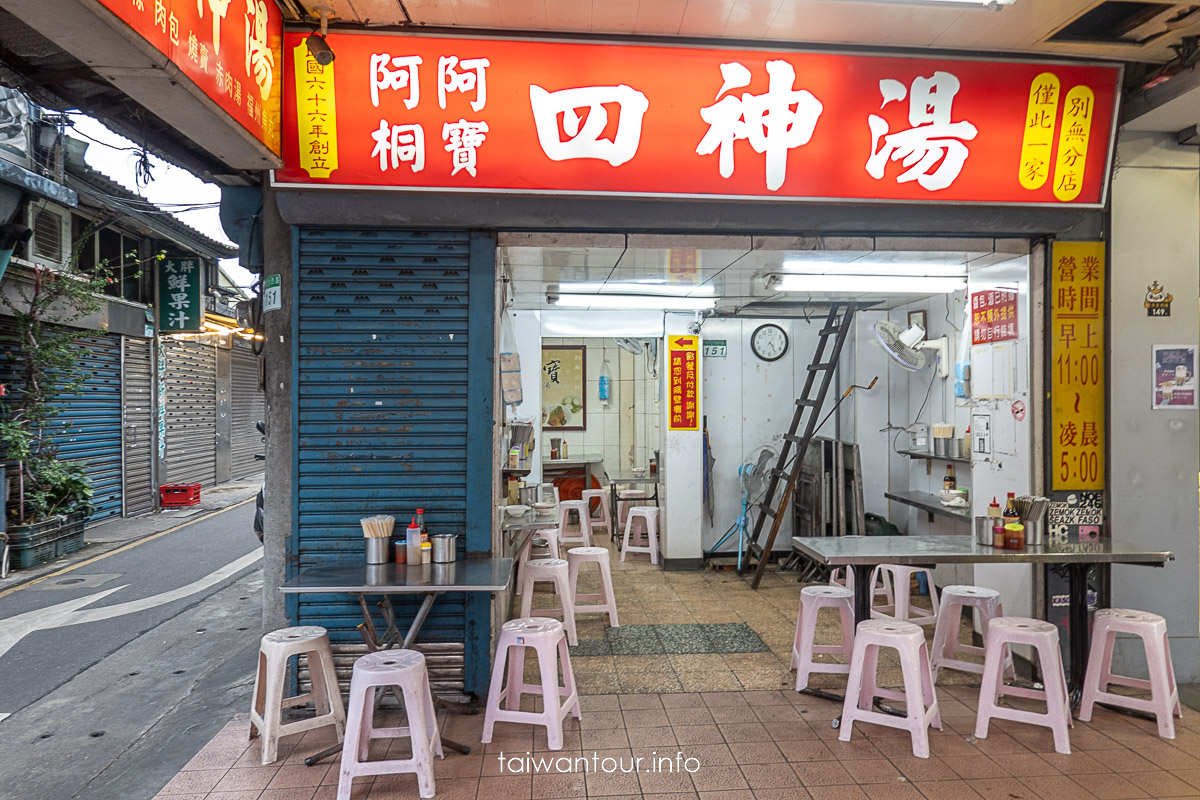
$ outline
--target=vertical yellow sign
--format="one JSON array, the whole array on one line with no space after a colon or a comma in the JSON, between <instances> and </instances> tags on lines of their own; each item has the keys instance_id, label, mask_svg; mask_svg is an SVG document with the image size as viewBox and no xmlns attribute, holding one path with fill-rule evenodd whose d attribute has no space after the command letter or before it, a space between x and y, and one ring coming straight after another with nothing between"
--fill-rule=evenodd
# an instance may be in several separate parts
<instances>
[{"instance_id":1,"label":"vertical yellow sign","mask_svg":"<svg viewBox=\"0 0 1200 800\"><path fill-rule=\"evenodd\" d=\"M338 166L337 125L333 63L323 66L317 63L303 40L294 49L294 74L297 109L297 128L301 165L312 178L327 178Z\"/></svg>"},{"instance_id":2,"label":"vertical yellow sign","mask_svg":"<svg viewBox=\"0 0 1200 800\"><path fill-rule=\"evenodd\" d=\"M669 392L670 408L668 429L676 431L697 431L700 427L699 404L699 339L695 336L669 336L667 365L670 370Z\"/></svg>"},{"instance_id":3,"label":"vertical yellow sign","mask_svg":"<svg viewBox=\"0 0 1200 800\"><path fill-rule=\"evenodd\" d=\"M1022 187L1030 190L1037 189L1044 185L1050 174L1050 164L1060 96L1060 80L1055 74L1046 72L1038 75L1031 82L1019 168L1019 180Z\"/></svg>"},{"instance_id":4,"label":"vertical yellow sign","mask_svg":"<svg viewBox=\"0 0 1200 800\"><path fill-rule=\"evenodd\" d=\"M1064 202L1072 201L1081 193L1095 100L1093 91L1088 86L1074 86L1067 94L1064 103L1063 120L1060 132L1054 176L1054 193L1056 198Z\"/></svg>"},{"instance_id":5,"label":"vertical yellow sign","mask_svg":"<svg viewBox=\"0 0 1200 800\"><path fill-rule=\"evenodd\" d=\"M1050 292L1051 321L1049 335L1051 340L1050 355L1051 441L1053 490L1102 490L1105 485L1105 306L1105 245L1101 242L1055 242L1052 249Z\"/></svg>"}]
</instances>

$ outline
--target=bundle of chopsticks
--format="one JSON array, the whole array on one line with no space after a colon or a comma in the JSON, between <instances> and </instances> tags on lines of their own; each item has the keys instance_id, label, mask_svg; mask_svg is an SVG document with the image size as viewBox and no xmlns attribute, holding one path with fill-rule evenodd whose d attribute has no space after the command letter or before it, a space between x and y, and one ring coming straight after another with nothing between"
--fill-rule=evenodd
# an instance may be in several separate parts
<instances>
[{"instance_id":1,"label":"bundle of chopsticks","mask_svg":"<svg viewBox=\"0 0 1200 800\"><path fill-rule=\"evenodd\" d=\"M363 518L360 520L365 538L387 538L391 536L394 525L394 517L390 515L377 515L370 517Z\"/></svg>"},{"instance_id":2,"label":"bundle of chopsticks","mask_svg":"<svg viewBox=\"0 0 1200 800\"><path fill-rule=\"evenodd\" d=\"M932 424L931 430L933 439L950 439L954 438L954 426L950 424L940 423Z\"/></svg>"},{"instance_id":3,"label":"bundle of chopsticks","mask_svg":"<svg viewBox=\"0 0 1200 800\"><path fill-rule=\"evenodd\" d=\"M1019 496L1013 498L1014 505L1019 514L1021 519L1036 522L1043 520L1048 510L1049 498L1034 496Z\"/></svg>"}]
</instances>

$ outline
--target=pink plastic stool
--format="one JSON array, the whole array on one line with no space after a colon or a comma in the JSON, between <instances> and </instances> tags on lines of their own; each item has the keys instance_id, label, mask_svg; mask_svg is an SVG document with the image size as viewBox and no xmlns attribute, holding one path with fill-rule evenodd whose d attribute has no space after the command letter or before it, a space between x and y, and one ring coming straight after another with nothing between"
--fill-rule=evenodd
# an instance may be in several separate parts
<instances>
[{"instance_id":1,"label":"pink plastic stool","mask_svg":"<svg viewBox=\"0 0 1200 800\"><path fill-rule=\"evenodd\" d=\"M1092 638L1079 715L1080 720L1091 721L1095 703L1099 702L1149 713L1156 717L1160 737L1175 739L1174 715L1183 716L1170 654L1165 619L1153 613L1124 609L1102 609L1095 612ZM1111 674L1111 661L1115 637L1120 632L1142 638L1148 667L1149 681ZM1151 691L1150 700L1108 693L1109 684Z\"/></svg>"},{"instance_id":2,"label":"pink plastic stool","mask_svg":"<svg viewBox=\"0 0 1200 800\"><path fill-rule=\"evenodd\" d=\"M355 661L351 680L347 731L342 753L337 795L338 800L350 800L353 779L357 777L415 772L421 798L432 798L436 794L432 760L434 755L444 758L424 656L415 650L391 649L368 654ZM389 687L399 687L403 699L408 726L376 729L373 724L376 691ZM412 758L367 761L371 739L407 737L411 738Z\"/></svg>"},{"instance_id":3,"label":"pink plastic stool","mask_svg":"<svg viewBox=\"0 0 1200 800\"><path fill-rule=\"evenodd\" d=\"M596 529L603 527L605 533L611 537L611 521L608 489L591 489L582 492L582 499L588 503L587 507L590 516L591 500L599 500L599 517L590 517L592 535L596 535Z\"/></svg>"},{"instance_id":4,"label":"pink plastic stool","mask_svg":"<svg viewBox=\"0 0 1200 800\"><path fill-rule=\"evenodd\" d=\"M1056 752L1070 754L1069 727L1073 726L1064 671L1060 655L1058 630L1053 624L1035 619L1016 617L998 617L988 623L985 630L985 662L979 697L975 738L982 739L987 737L990 719L995 718L1048 727L1053 733ZM1004 683L1001 667L1005 662L1008 650L1013 644L1028 645L1037 651L1045 690L1008 685ZM1046 712L1038 713L998 705L999 698L1005 694L1041 700L1046 703Z\"/></svg>"},{"instance_id":5,"label":"pink plastic stool","mask_svg":"<svg viewBox=\"0 0 1200 800\"><path fill-rule=\"evenodd\" d=\"M608 613L610 627L619 627L616 601L611 578L610 552L604 547L577 547L569 550L567 554L570 593L575 613ZM598 594L577 594L577 588L580 569L584 563L596 563L599 569L602 591Z\"/></svg>"},{"instance_id":6,"label":"pink plastic stool","mask_svg":"<svg viewBox=\"0 0 1200 800\"><path fill-rule=\"evenodd\" d=\"M853 590L835 586L807 586L802 589L791 663L792 668L796 669L796 692L807 688L810 673L817 672L839 674L849 674L854 636L853 607ZM842 645L814 645L819 610L826 607L837 609L840 613ZM814 660L813 655L834 655L844 655L848 663L820 662Z\"/></svg>"},{"instance_id":7,"label":"pink plastic stool","mask_svg":"<svg viewBox=\"0 0 1200 800\"><path fill-rule=\"evenodd\" d=\"M569 576L569 561L557 558L532 560L527 562L522 590L521 617L561 615L571 645L578 645L575 621L575 612ZM538 582L552 582L560 599L561 609L532 609L534 586Z\"/></svg>"},{"instance_id":8,"label":"pink plastic stool","mask_svg":"<svg viewBox=\"0 0 1200 800\"><path fill-rule=\"evenodd\" d=\"M934 583L933 571L927 568L904 565L881 564L872 572L872 585L874 594L878 594L878 581L882 575L885 588L890 581L894 591L894 601L886 605L875 607L872 611L873 618L910 622L920 625L936 623L939 609L938 595ZM926 574L932 610L928 612L921 608L911 606L910 588L912 576L920 573Z\"/></svg>"},{"instance_id":9,"label":"pink plastic stool","mask_svg":"<svg viewBox=\"0 0 1200 800\"><path fill-rule=\"evenodd\" d=\"M961 622L961 611L965 607L974 609L979 615L980 629L985 631L989 622L993 619L1003 616L1002 603L998 591L983 587L959 585L953 585L942 588L937 623L931 649L931 661L935 683L941 667L982 674L984 670L984 665L955 658L962 653L985 656L985 648L963 643L959 640L959 630ZM1007 653L1005 664L1005 674L1015 679L1015 671L1011 653Z\"/></svg>"},{"instance_id":10,"label":"pink plastic stool","mask_svg":"<svg viewBox=\"0 0 1200 800\"><path fill-rule=\"evenodd\" d=\"M618 525L623 530L628 518L629 509L635 504L630 501L639 500L644 500L647 496L646 491L641 489L626 489L618 491Z\"/></svg>"},{"instance_id":11,"label":"pink plastic stool","mask_svg":"<svg viewBox=\"0 0 1200 800\"><path fill-rule=\"evenodd\" d=\"M558 542L562 544L581 544L586 547L592 547L592 532L591 519L589 513L589 501L582 500L568 500L560 502L558 506ZM579 520L579 532L569 531L567 527L571 512L575 512Z\"/></svg>"},{"instance_id":12,"label":"pink plastic stool","mask_svg":"<svg viewBox=\"0 0 1200 800\"><path fill-rule=\"evenodd\" d=\"M649 553L651 564L658 564L658 522L659 508L654 506L634 506L629 509L629 513L625 523L624 536L620 561L624 562L628 553ZM634 532L635 523L640 522L644 528L648 543L644 546L631 544L631 536Z\"/></svg>"},{"instance_id":13,"label":"pink plastic stool","mask_svg":"<svg viewBox=\"0 0 1200 800\"><path fill-rule=\"evenodd\" d=\"M884 620L865 620L857 625L839 736L839 741L850 742L854 721L862 721L910 731L914 757L929 758L928 728L932 726L940 730L942 726L923 629L913 623ZM895 648L899 654L904 690L900 692L879 688L876 684L879 647ZM902 717L872 710L875 697L905 701L906 716Z\"/></svg>"},{"instance_id":14,"label":"pink plastic stool","mask_svg":"<svg viewBox=\"0 0 1200 800\"><path fill-rule=\"evenodd\" d=\"M563 746L563 721L568 714L581 719L580 706L562 623L556 620L535 617L508 621L501 628L487 700L485 720L481 740L484 745L491 742L495 723L500 721L546 726L549 750L561 750ZM541 677L541 685L525 684L523 680L525 648L533 648L536 654ZM536 690L542 697L542 712L520 711L520 695ZM558 684L559 659L562 665L563 687ZM507 671L507 683L501 688Z\"/></svg>"},{"instance_id":15,"label":"pink plastic stool","mask_svg":"<svg viewBox=\"0 0 1200 800\"><path fill-rule=\"evenodd\" d=\"M855 574L853 569L845 569L845 577L843 577L844 567L835 567L830 574L829 585L842 586L853 591L855 587ZM875 582L874 594L872 600L872 605L875 599L884 597L886 601L886 606L894 606L894 598L890 574L885 572L882 576L882 583Z\"/></svg>"}]
</instances>

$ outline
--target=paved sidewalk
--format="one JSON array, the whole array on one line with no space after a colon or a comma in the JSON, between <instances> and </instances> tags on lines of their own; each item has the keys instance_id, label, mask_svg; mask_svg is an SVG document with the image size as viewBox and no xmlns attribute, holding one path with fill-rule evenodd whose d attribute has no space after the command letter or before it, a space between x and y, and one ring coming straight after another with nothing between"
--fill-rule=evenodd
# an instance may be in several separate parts
<instances>
[{"instance_id":1,"label":"paved sidewalk","mask_svg":"<svg viewBox=\"0 0 1200 800\"><path fill-rule=\"evenodd\" d=\"M203 490L200 504L188 507L164 509L144 516L109 520L85 529L85 547L76 552L45 564L24 570L13 570L7 579L0 580L0 595L79 563L119 548L129 543L167 531L253 498L257 493L262 482L262 473L244 479L226 482ZM253 537L253 531L248 529L247 534Z\"/></svg>"}]
</instances>

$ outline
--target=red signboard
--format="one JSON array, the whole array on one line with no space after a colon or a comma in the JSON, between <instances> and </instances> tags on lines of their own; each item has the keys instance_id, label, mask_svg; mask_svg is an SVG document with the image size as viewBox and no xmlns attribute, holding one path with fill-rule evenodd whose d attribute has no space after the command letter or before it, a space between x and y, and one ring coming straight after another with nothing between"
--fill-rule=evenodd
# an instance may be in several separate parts
<instances>
[{"instance_id":1,"label":"red signboard","mask_svg":"<svg viewBox=\"0 0 1200 800\"><path fill-rule=\"evenodd\" d=\"M668 340L668 363L670 370L670 399L669 430L699 430L699 378L698 363L699 345L698 338L694 336L670 336Z\"/></svg>"},{"instance_id":2,"label":"red signboard","mask_svg":"<svg viewBox=\"0 0 1200 800\"><path fill-rule=\"evenodd\" d=\"M1098 206L1104 202L1120 67L1077 64L1047 64L759 50L428 37L399 34L332 32L328 40L338 58L328 69L309 65L287 81L284 100L284 168L275 172L275 183L439 191L752 198L795 200L854 200ZM284 57L302 64L305 33L287 33ZM311 93L309 71L322 78Z\"/></svg>"},{"instance_id":3,"label":"red signboard","mask_svg":"<svg viewBox=\"0 0 1200 800\"><path fill-rule=\"evenodd\" d=\"M972 345L986 344L1001 341L1017 339L1019 334L1017 315L1017 295L1016 291L996 290L988 290L971 295Z\"/></svg>"},{"instance_id":4,"label":"red signboard","mask_svg":"<svg viewBox=\"0 0 1200 800\"><path fill-rule=\"evenodd\" d=\"M284 69L281 60L282 15L273 0L98 0L108 9L169 59L211 99L274 153L280 155L279 113Z\"/></svg>"}]
</instances>

